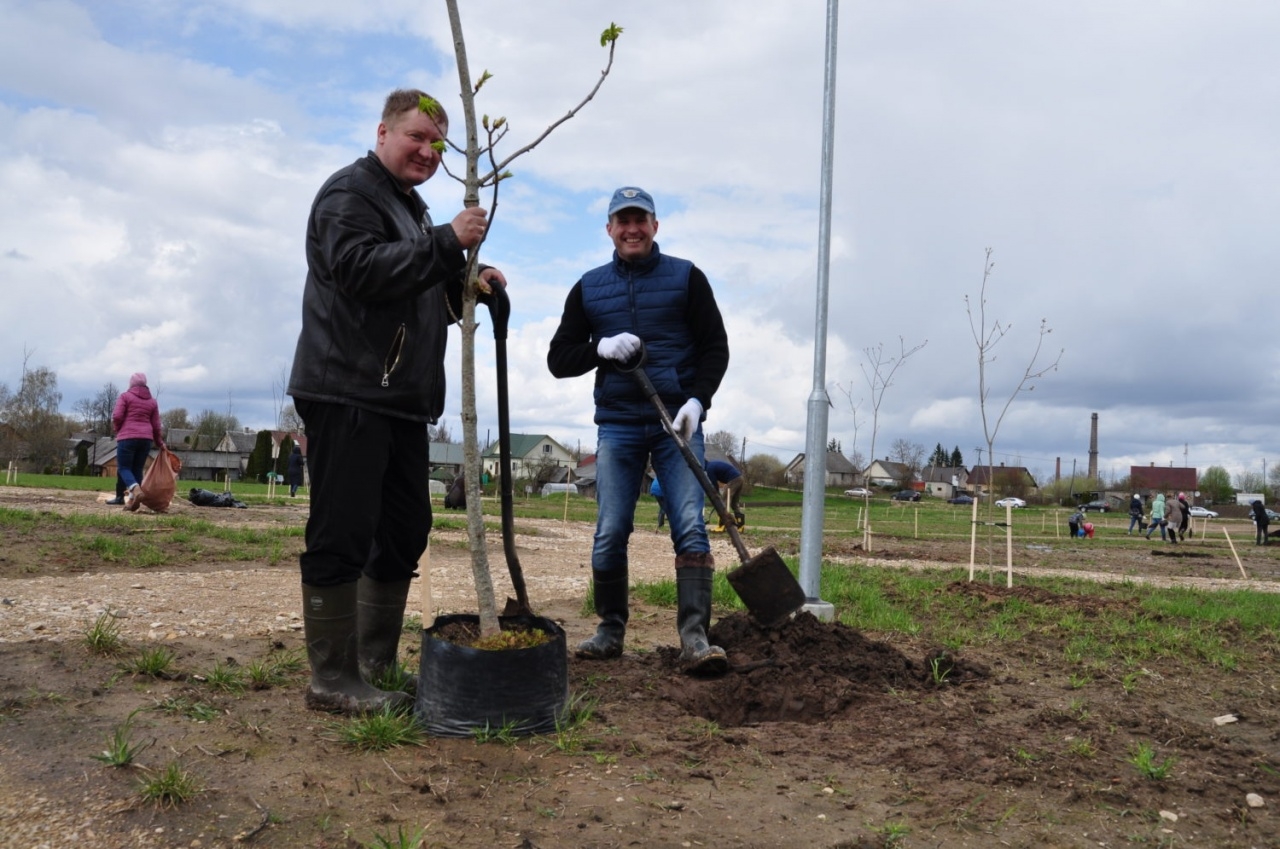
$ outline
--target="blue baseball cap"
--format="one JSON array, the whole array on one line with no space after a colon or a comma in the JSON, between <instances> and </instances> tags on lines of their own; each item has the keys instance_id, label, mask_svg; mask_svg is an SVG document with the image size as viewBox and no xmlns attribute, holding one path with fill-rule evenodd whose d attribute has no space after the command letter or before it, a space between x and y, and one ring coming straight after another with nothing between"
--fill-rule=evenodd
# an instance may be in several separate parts
<instances>
[{"instance_id":1,"label":"blue baseball cap","mask_svg":"<svg viewBox=\"0 0 1280 849\"><path fill-rule=\"evenodd\" d=\"M652 215L656 215L654 202L650 194L642 189L635 187L622 187L615 191L610 202L608 213L608 217L612 217L618 211L629 208L640 209Z\"/></svg>"}]
</instances>

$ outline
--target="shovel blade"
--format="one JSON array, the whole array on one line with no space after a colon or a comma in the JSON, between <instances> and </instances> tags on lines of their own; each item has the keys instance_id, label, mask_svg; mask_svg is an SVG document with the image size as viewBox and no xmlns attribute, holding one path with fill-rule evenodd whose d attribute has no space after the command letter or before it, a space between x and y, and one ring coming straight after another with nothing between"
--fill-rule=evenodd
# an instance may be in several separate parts
<instances>
[{"instance_id":1,"label":"shovel blade","mask_svg":"<svg viewBox=\"0 0 1280 849\"><path fill-rule=\"evenodd\" d=\"M769 547L743 562L727 574L727 579L751 614L757 621L766 626L776 624L801 608L807 600L805 593L774 547Z\"/></svg>"}]
</instances>

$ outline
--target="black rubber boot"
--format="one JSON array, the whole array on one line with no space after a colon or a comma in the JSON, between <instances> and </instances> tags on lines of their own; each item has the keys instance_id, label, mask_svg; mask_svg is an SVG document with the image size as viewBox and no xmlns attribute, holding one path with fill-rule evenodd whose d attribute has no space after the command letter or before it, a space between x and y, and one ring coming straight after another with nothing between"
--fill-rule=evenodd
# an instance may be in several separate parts
<instances>
[{"instance_id":1,"label":"black rubber boot","mask_svg":"<svg viewBox=\"0 0 1280 849\"><path fill-rule=\"evenodd\" d=\"M692 674L705 675L721 674L727 671L728 665L726 654L722 648L710 644L707 633L710 626L713 570L711 566L682 566L678 556L676 573L677 589L677 623L682 649L679 660L685 671ZM710 555L705 555L706 560L711 560Z\"/></svg>"},{"instance_id":2,"label":"black rubber boot","mask_svg":"<svg viewBox=\"0 0 1280 849\"><path fill-rule=\"evenodd\" d=\"M593 637L580 643L574 652L578 658L598 660L616 658L622 655L626 626L629 617L628 596L628 571L624 568L607 571L593 570L593 591L596 611L601 620Z\"/></svg>"},{"instance_id":3,"label":"black rubber boot","mask_svg":"<svg viewBox=\"0 0 1280 849\"><path fill-rule=\"evenodd\" d=\"M407 694L382 691L369 684L360 674L358 658L357 584L349 583L331 587L302 586L305 638L312 675L305 699L308 708L351 715L375 712L388 708L409 708L413 701Z\"/></svg>"},{"instance_id":4,"label":"black rubber boot","mask_svg":"<svg viewBox=\"0 0 1280 849\"><path fill-rule=\"evenodd\" d=\"M394 669L398 659L398 648L403 628L404 616L411 580L380 584L363 575L357 583L358 614L359 664L361 675L369 682L379 682L389 669ZM418 678L410 673L407 684L412 694L416 694Z\"/></svg>"}]
</instances>

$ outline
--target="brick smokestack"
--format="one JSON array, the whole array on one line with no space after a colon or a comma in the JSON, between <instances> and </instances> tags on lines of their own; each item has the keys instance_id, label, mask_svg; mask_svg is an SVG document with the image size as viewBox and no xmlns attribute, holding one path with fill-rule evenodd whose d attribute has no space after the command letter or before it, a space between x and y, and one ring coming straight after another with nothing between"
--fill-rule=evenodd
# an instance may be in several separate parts
<instances>
[{"instance_id":1,"label":"brick smokestack","mask_svg":"<svg viewBox=\"0 0 1280 849\"><path fill-rule=\"evenodd\" d=\"M1091 432L1089 452L1088 473L1091 481L1098 481L1098 413L1094 412L1091 418Z\"/></svg>"}]
</instances>

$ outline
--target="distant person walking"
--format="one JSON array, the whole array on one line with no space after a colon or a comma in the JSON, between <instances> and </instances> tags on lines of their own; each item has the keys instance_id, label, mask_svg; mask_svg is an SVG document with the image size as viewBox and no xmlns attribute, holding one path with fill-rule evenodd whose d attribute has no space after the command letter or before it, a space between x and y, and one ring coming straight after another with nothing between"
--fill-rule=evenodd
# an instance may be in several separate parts
<instances>
[{"instance_id":1,"label":"distant person walking","mask_svg":"<svg viewBox=\"0 0 1280 849\"><path fill-rule=\"evenodd\" d=\"M1268 534L1269 516L1262 501L1256 499L1251 502L1251 506L1254 516L1256 531L1256 545L1269 545Z\"/></svg>"},{"instance_id":2,"label":"distant person walking","mask_svg":"<svg viewBox=\"0 0 1280 849\"><path fill-rule=\"evenodd\" d=\"M116 457L118 478L117 497L106 503L123 505L127 510L136 511L141 504L137 499L147 460L153 445L163 449L162 427L157 403L150 392L145 373L137 372L130 376L128 389L120 395L113 410L112 421L117 443Z\"/></svg>"},{"instance_id":3,"label":"distant person walking","mask_svg":"<svg viewBox=\"0 0 1280 849\"><path fill-rule=\"evenodd\" d=\"M1171 543L1177 544L1179 540L1179 534L1184 516L1182 504L1178 498L1172 498L1166 501L1165 516L1165 523L1168 527L1168 538Z\"/></svg>"},{"instance_id":4,"label":"distant person walking","mask_svg":"<svg viewBox=\"0 0 1280 849\"><path fill-rule=\"evenodd\" d=\"M1190 522L1190 506L1188 501L1184 492L1179 492L1177 496L1178 505L1181 511L1181 519L1178 528L1178 534L1179 540L1185 540L1189 530Z\"/></svg>"},{"instance_id":5,"label":"distant person walking","mask_svg":"<svg viewBox=\"0 0 1280 849\"><path fill-rule=\"evenodd\" d=\"M304 477L305 458L302 453L300 445L295 443L288 459L287 472L288 481L290 488L290 497L295 497L299 487L303 485Z\"/></svg>"},{"instance_id":6,"label":"distant person walking","mask_svg":"<svg viewBox=\"0 0 1280 849\"><path fill-rule=\"evenodd\" d=\"M1165 495L1162 493L1156 495L1155 499L1152 505L1151 516L1151 523L1146 534L1146 538L1150 539L1153 532L1158 528L1160 532L1162 540L1165 540L1165 528L1166 524L1165 517Z\"/></svg>"},{"instance_id":7,"label":"distant person walking","mask_svg":"<svg viewBox=\"0 0 1280 849\"><path fill-rule=\"evenodd\" d=\"M1127 534L1131 535L1137 526L1141 532L1142 521L1144 514L1144 506L1141 498L1138 493L1134 493L1129 504L1129 508L1130 522Z\"/></svg>"},{"instance_id":8,"label":"distant person walking","mask_svg":"<svg viewBox=\"0 0 1280 849\"><path fill-rule=\"evenodd\" d=\"M664 524L667 511L665 498L658 480L655 476L650 488L650 494L656 499L658 510L657 527L662 528Z\"/></svg>"}]
</instances>

